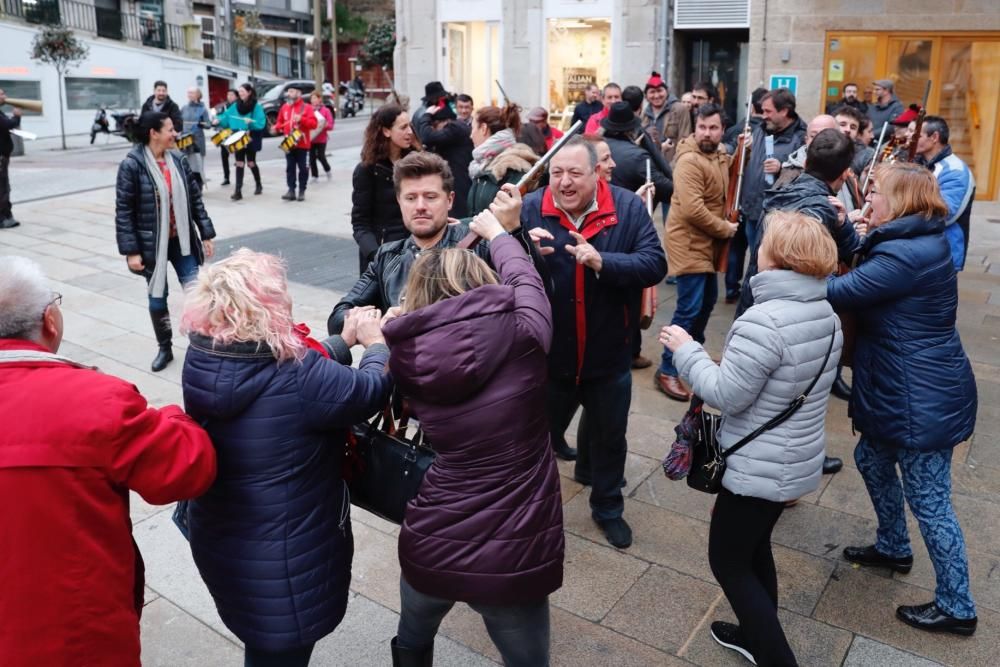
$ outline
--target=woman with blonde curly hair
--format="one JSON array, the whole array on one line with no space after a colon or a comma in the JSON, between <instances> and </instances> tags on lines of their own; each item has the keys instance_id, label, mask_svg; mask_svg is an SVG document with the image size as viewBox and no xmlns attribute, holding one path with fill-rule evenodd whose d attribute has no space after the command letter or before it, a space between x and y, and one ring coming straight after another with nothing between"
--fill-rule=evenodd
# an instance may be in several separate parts
<instances>
[{"instance_id":1,"label":"woman with blonde curly hair","mask_svg":"<svg viewBox=\"0 0 1000 667\"><path fill-rule=\"evenodd\" d=\"M190 503L188 519L193 557L225 625L246 644L245 666L307 666L315 642L336 629L346 610L353 546L347 489L340 471L347 428L373 415L388 399L392 383L384 371L388 358L375 309L355 309L349 315L342 334L318 345L306 338L303 327L294 324L284 265L278 257L241 249L225 260L203 268L187 294L182 326L190 340L182 378L186 411L210 434L219 459L218 476L208 492ZM350 349L356 342L368 348L357 369L350 368Z\"/></svg>"}]
</instances>

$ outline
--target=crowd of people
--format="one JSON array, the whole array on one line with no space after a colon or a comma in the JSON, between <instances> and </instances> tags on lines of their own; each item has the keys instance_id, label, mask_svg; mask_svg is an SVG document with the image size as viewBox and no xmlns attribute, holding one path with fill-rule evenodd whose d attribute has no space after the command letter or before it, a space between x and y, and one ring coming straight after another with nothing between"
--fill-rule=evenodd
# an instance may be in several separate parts
<instances>
[{"instance_id":1,"label":"crowd of people","mask_svg":"<svg viewBox=\"0 0 1000 667\"><path fill-rule=\"evenodd\" d=\"M186 292L179 329L189 338L182 379L184 407L151 408L132 386L58 354L64 330L60 302L36 263L22 257L0 257L0 418L11 427L0 438L0 497L8 502L2 529L14 545L0 569L8 585L0 650L9 665L64 664L88 656L104 664L138 665L144 566L128 524L128 488L154 503L178 502L195 564L226 626L245 644L246 667L308 665L315 643L335 629L347 612L354 545L343 459L350 429L396 403L412 414L436 455L399 529L401 615L390 658L399 667L431 666L438 626L458 601L479 613L506 666L549 665L549 596L562 586L565 550L557 458L575 461L574 479L588 486L591 517L612 547L627 550L634 540L623 497L634 370L653 365L641 352L642 292L673 277L677 296L653 383L670 400L701 401L723 414L718 440L731 453L711 519L707 559L739 622L711 624L714 640L758 665L798 665L779 621L777 576L770 536L782 513L844 465L826 455L825 431L830 394L849 400L852 425L861 435L854 456L879 520L874 544L844 548L848 562L908 573L913 563L903 499L918 521L938 582L932 602L898 607L896 617L916 628L971 636L977 625L964 540L950 500L950 453L975 430L976 382L956 328L957 274L964 264L975 185L968 167L950 151L947 122L934 115L910 119L888 81L875 82L877 102L865 106L850 83L841 102L806 122L789 90L754 90L747 119L730 119L714 86L700 82L678 99L655 71L644 86L590 85L571 117L587 126L582 136L563 137L544 108L480 105L431 81L417 111L386 103L370 119L353 179L351 222L359 253L359 280L331 310L322 342L296 323L283 260L244 249L213 263L215 231L202 200L198 162L173 150L178 132L212 123L194 90L181 110L158 85L139 121L138 141L120 166L116 191L116 237L129 271L145 277L160 371L173 360L166 268L171 264ZM320 148L334 120L295 90L274 125L288 140L286 200L303 200L310 172L331 171ZM235 155L235 200L241 199L246 166L262 191L256 157L266 124L251 84L231 92L216 124L251 137ZM703 346L720 292L737 313L716 360ZM894 154L882 159L870 143L885 124L906 124ZM745 164L739 201L729 201L735 162ZM565 434L582 407L576 449ZM351 347L366 348L357 368L351 366ZM853 388L840 377L844 364L853 367Z\"/></svg>"}]
</instances>

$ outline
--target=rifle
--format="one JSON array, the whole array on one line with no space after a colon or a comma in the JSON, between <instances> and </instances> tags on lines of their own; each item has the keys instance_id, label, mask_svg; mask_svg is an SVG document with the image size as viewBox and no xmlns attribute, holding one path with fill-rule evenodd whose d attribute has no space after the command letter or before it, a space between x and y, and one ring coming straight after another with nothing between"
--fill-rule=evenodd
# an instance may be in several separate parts
<instances>
[{"instance_id":1,"label":"rifle","mask_svg":"<svg viewBox=\"0 0 1000 667\"><path fill-rule=\"evenodd\" d=\"M729 181L726 198L725 218L729 222L738 224L740 216L740 202L747 155L746 139L749 132L752 104L752 98L748 97L744 127L743 131L739 137L735 148L734 157L729 169ZM728 258L729 241L727 239L717 260L716 265L717 270L721 272L725 271Z\"/></svg>"},{"instance_id":2,"label":"rifle","mask_svg":"<svg viewBox=\"0 0 1000 667\"><path fill-rule=\"evenodd\" d=\"M538 173L544 169L551 160L565 145L574 134L582 129L584 125L583 121L576 121L566 132L531 168L516 184L520 193L524 195L529 185ZM456 246L462 249L473 249L480 242L481 238L471 230Z\"/></svg>"},{"instance_id":3,"label":"rifle","mask_svg":"<svg viewBox=\"0 0 1000 667\"><path fill-rule=\"evenodd\" d=\"M500 80L494 80L500 92L503 96L505 104L505 106L510 103L510 99L506 92L503 88L499 81Z\"/></svg>"},{"instance_id":4,"label":"rifle","mask_svg":"<svg viewBox=\"0 0 1000 667\"><path fill-rule=\"evenodd\" d=\"M640 307L640 316L639 323L640 329L646 330L651 326L655 318L657 301L657 287L655 285L642 289ZM645 200L647 211L652 220L654 210L654 197L651 189L647 189ZM651 166L650 159L646 158L645 162L646 174L646 184L651 184Z\"/></svg>"},{"instance_id":5,"label":"rifle","mask_svg":"<svg viewBox=\"0 0 1000 667\"><path fill-rule=\"evenodd\" d=\"M926 86L922 105L918 112L918 116L915 125L915 130L911 138L907 149L908 153L908 162L913 162L916 155L917 144L922 131L922 127L926 113L926 109L931 88L932 82L928 80Z\"/></svg>"}]
</instances>

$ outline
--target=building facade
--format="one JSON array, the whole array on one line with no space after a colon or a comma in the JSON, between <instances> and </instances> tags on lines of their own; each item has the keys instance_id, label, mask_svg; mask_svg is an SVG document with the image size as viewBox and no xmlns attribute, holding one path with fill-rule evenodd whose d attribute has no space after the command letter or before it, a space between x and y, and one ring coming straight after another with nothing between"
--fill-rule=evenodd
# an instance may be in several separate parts
<instances>
[{"instance_id":1,"label":"building facade","mask_svg":"<svg viewBox=\"0 0 1000 667\"><path fill-rule=\"evenodd\" d=\"M812 117L841 95L845 83L857 83L863 93L876 79L891 78L904 105L920 101L928 78L933 82L927 110L949 120L954 151L974 168L980 198L1000 198L1000 7L998 0L938 0L915 3L911 0L504 0L396 0L397 21L396 86L418 105L425 83L439 79L449 91L469 93L479 105L503 100L495 80L522 107L545 105L559 122L590 81L642 85L652 69L663 73L675 95L701 80L714 84L729 118L742 119L749 92L759 86L793 88L803 117Z\"/></svg>"},{"instance_id":2,"label":"building facade","mask_svg":"<svg viewBox=\"0 0 1000 667\"><path fill-rule=\"evenodd\" d=\"M510 0L503 2L471 0L397 0L397 47L395 68L397 89L418 101L426 83L440 79L448 90L470 94L478 105L501 102L505 93L523 107L547 106L558 119L568 107L580 99L588 82L634 81L644 72L647 77L656 60L658 12L661 2L652 0Z\"/></svg>"},{"instance_id":3,"label":"building facade","mask_svg":"<svg viewBox=\"0 0 1000 667\"><path fill-rule=\"evenodd\" d=\"M26 112L22 127L44 138L59 135L59 83L54 68L29 59L31 44L40 24L59 23L72 29L90 50L86 59L67 73L62 89L66 134L89 133L96 110L102 106L111 109L138 110L158 79L167 82L173 98L183 106L187 87L198 86L209 105L223 101L227 90L251 78L251 71L256 79L311 78L311 67L305 61L304 40L312 35L311 0L259 0L232 4L227 0L207 0L192 3L175 0L143 0L127 3L119 0L0 0L0 85L10 97L42 100L42 114ZM253 55L233 40L233 32L242 11L259 11L266 43Z\"/></svg>"}]
</instances>

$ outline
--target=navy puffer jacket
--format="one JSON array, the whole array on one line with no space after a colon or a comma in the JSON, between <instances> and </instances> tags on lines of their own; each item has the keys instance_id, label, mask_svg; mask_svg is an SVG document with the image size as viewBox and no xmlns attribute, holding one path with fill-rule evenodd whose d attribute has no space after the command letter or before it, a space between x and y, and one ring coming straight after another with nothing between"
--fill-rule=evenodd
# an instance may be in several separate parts
<instances>
[{"instance_id":1,"label":"navy puffer jacket","mask_svg":"<svg viewBox=\"0 0 1000 667\"><path fill-rule=\"evenodd\" d=\"M334 630L345 615L353 554L348 492L341 475L346 428L369 417L386 404L392 383L385 371L389 351L384 345L371 346L355 370L310 351L302 362L277 363L268 348L249 343L224 346L194 334L184 362L183 387L186 411L210 434L217 453L219 475L208 492L190 504L190 536L193 558L226 626L249 647L273 652L289 650L311 644Z\"/></svg>"},{"instance_id":2,"label":"navy puffer jacket","mask_svg":"<svg viewBox=\"0 0 1000 667\"><path fill-rule=\"evenodd\" d=\"M867 437L879 443L924 451L951 448L970 437L974 430L977 408L977 391L973 373L956 328L957 280L943 219L911 215L890 222L871 231L860 248L864 261L853 271L828 281L828 299L837 310L855 310L858 316L858 334L854 359L854 380L850 411L855 427Z\"/></svg>"}]
</instances>

